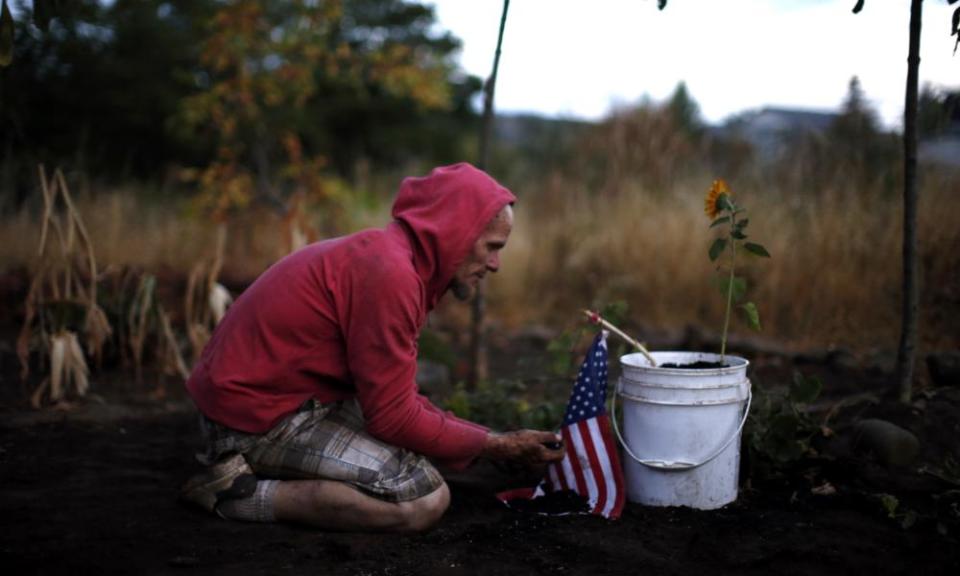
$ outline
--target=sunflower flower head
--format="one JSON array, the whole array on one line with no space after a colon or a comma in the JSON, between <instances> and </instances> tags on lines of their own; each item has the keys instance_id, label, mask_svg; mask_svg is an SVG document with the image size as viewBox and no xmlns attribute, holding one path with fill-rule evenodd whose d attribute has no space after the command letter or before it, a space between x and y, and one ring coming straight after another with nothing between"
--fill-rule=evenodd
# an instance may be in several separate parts
<instances>
[{"instance_id":1,"label":"sunflower flower head","mask_svg":"<svg viewBox=\"0 0 960 576\"><path fill-rule=\"evenodd\" d=\"M712 184L705 198L704 210L707 216L712 220L716 219L723 209L725 202L721 202L721 198L726 198L732 194L726 182L722 179L715 179Z\"/></svg>"}]
</instances>

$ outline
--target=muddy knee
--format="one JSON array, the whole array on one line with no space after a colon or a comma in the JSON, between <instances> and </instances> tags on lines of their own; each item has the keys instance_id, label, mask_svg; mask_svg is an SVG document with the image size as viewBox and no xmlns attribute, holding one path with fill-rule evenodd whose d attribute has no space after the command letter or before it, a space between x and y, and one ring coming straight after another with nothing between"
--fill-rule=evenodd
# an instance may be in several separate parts
<instances>
[{"instance_id":1,"label":"muddy knee","mask_svg":"<svg viewBox=\"0 0 960 576\"><path fill-rule=\"evenodd\" d=\"M422 531L428 529L438 522L449 506L450 500L450 494L448 486L444 483L437 489L426 496L411 501L403 502L398 504L402 518L403 529L411 531Z\"/></svg>"}]
</instances>

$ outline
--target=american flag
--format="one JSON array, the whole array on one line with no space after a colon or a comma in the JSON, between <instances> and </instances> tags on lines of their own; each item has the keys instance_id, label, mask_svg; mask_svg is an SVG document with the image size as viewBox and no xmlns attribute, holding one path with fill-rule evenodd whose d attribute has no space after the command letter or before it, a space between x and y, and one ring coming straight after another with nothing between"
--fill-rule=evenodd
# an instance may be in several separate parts
<instances>
[{"instance_id":1,"label":"american flag","mask_svg":"<svg viewBox=\"0 0 960 576\"><path fill-rule=\"evenodd\" d=\"M561 430L566 454L560 463L548 465L546 476L540 484L528 497L536 498L550 492L572 491L582 496L587 502L591 513L613 519L618 518L622 511L625 499L625 485L616 444L611 433L609 419L605 407L607 380L607 355L606 332L601 332L595 339L583 362L567 407Z\"/></svg>"}]
</instances>

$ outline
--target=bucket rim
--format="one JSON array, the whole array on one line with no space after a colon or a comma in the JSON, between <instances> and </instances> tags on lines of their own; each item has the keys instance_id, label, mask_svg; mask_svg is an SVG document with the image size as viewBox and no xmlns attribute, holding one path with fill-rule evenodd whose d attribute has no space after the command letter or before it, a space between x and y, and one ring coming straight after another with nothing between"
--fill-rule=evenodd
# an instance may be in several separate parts
<instances>
[{"instance_id":1,"label":"bucket rim","mask_svg":"<svg viewBox=\"0 0 960 576\"><path fill-rule=\"evenodd\" d=\"M719 368L665 368L661 366L652 366L642 353L631 353L620 356L620 366L634 370L654 372L659 374L682 375L726 375L739 373L745 370L750 364L749 360L740 356L725 354L723 359L730 364ZM698 360L714 361L719 362L721 355L716 353L681 350L650 352L651 356L660 363L662 357L669 357L671 362L678 360L673 356L689 356Z\"/></svg>"}]
</instances>

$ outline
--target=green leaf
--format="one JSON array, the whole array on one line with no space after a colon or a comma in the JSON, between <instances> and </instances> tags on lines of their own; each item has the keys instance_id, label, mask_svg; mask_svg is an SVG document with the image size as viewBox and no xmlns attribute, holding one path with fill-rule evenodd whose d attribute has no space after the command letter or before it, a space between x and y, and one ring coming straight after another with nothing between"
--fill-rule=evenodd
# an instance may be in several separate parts
<instances>
[{"instance_id":1,"label":"green leaf","mask_svg":"<svg viewBox=\"0 0 960 576\"><path fill-rule=\"evenodd\" d=\"M753 302L746 302L739 307L744 311L747 322L751 329L759 332L761 328L758 310Z\"/></svg>"},{"instance_id":2,"label":"green leaf","mask_svg":"<svg viewBox=\"0 0 960 576\"><path fill-rule=\"evenodd\" d=\"M877 495L883 508L886 512L889 518L895 518L897 509L899 506L899 499L891 494L882 493Z\"/></svg>"},{"instance_id":3,"label":"green leaf","mask_svg":"<svg viewBox=\"0 0 960 576\"><path fill-rule=\"evenodd\" d=\"M626 301L618 300L600 307L600 316L612 324L619 326L627 319L629 307Z\"/></svg>"},{"instance_id":4,"label":"green leaf","mask_svg":"<svg viewBox=\"0 0 960 576\"><path fill-rule=\"evenodd\" d=\"M853 9L853 14L858 14L862 9L864 5L864 0L857 0L857 1Z\"/></svg>"},{"instance_id":5,"label":"green leaf","mask_svg":"<svg viewBox=\"0 0 960 576\"><path fill-rule=\"evenodd\" d=\"M812 376L807 376L796 370L793 375L793 381L790 387L789 396L792 401L799 404L808 404L812 402L820 395L822 388L822 384L819 378Z\"/></svg>"},{"instance_id":6,"label":"green leaf","mask_svg":"<svg viewBox=\"0 0 960 576\"><path fill-rule=\"evenodd\" d=\"M739 240L743 240L747 238L747 236L743 233L741 231L738 227L731 232L731 236L736 239Z\"/></svg>"},{"instance_id":7,"label":"green leaf","mask_svg":"<svg viewBox=\"0 0 960 576\"><path fill-rule=\"evenodd\" d=\"M767 250L761 245L754 243L748 242L744 244L744 247L748 252L758 256L770 258L771 256Z\"/></svg>"},{"instance_id":8,"label":"green leaf","mask_svg":"<svg viewBox=\"0 0 960 576\"><path fill-rule=\"evenodd\" d=\"M746 292L747 286L747 282L745 278L735 277L732 282L733 296L733 301L738 302L742 299Z\"/></svg>"},{"instance_id":9,"label":"green leaf","mask_svg":"<svg viewBox=\"0 0 960 576\"><path fill-rule=\"evenodd\" d=\"M715 239L709 249L709 257L711 261L715 261L721 254L725 248L727 244L727 240L723 238Z\"/></svg>"},{"instance_id":10,"label":"green leaf","mask_svg":"<svg viewBox=\"0 0 960 576\"><path fill-rule=\"evenodd\" d=\"M742 230L746 228L749 222L749 219L743 219L739 221L735 225L737 229Z\"/></svg>"},{"instance_id":11,"label":"green leaf","mask_svg":"<svg viewBox=\"0 0 960 576\"><path fill-rule=\"evenodd\" d=\"M549 342L547 348L549 359L549 366L552 373L557 376L566 376L570 368L572 361L572 349L577 337L573 332L565 332Z\"/></svg>"},{"instance_id":12,"label":"green leaf","mask_svg":"<svg viewBox=\"0 0 960 576\"><path fill-rule=\"evenodd\" d=\"M718 218L715 220L713 222L710 226L710 228L712 228L728 222L730 221L730 217L729 216L725 216L725 217Z\"/></svg>"},{"instance_id":13,"label":"green leaf","mask_svg":"<svg viewBox=\"0 0 960 576\"><path fill-rule=\"evenodd\" d=\"M734 277L732 282L733 300L737 303L744 295L747 288L747 283L744 278ZM728 291L732 285L728 276L724 276L716 279L718 287L724 298L728 298Z\"/></svg>"},{"instance_id":14,"label":"green leaf","mask_svg":"<svg viewBox=\"0 0 960 576\"><path fill-rule=\"evenodd\" d=\"M912 510L907 510L903 516L900 524L903 529L909 529L914 526L919 517L916 511Z\"/></svg>"},{"instance_id":15,"label":"green leaf","mask_svg":"<svg viewBox=\"0 0 960 576\"><path fill-rule=\"evenodd\" d=\"M667 0L658 0L658 8L659 10L663 10L665 7L667 3Z\"/></svg>"},{"instance_id":16,"label":"green leaf","mask_svg":"<svg viewBox=\"0 0 960 576\"><path fill-rule=\"evenodd\" d=\"M717 206L723 211L731 211L731 212L735 210L735 206L727 194L721 194L717 199Z\"/></svg>"},{"instance_id":17,"label":"green leaf","mask_svg":"<svg viewBox=\"0 0 960 576\"><path fill-rule=\"evenodd\" d=\"M5 67L12 63L14 40L14 22L6 0L4 0L2 6L2 12L0 12L0 66Z\"/></svg>"},{"instance_id":18,"label":"green leaf","mask_svg":"<svg viewBox=\"0 0 960 576\"><path fill-rule=\"evenodd\" d=\"M799 419L791 413L780 413L770 419L768 430L763 442L765 451L772 457L781 462L787 462L794 461L802 456L803 448L796 438L799 427Z\"/></svg>"}]
</instances>

